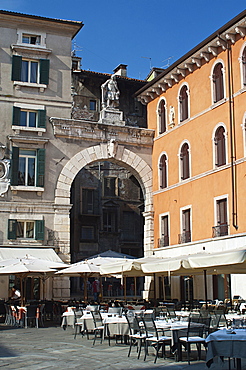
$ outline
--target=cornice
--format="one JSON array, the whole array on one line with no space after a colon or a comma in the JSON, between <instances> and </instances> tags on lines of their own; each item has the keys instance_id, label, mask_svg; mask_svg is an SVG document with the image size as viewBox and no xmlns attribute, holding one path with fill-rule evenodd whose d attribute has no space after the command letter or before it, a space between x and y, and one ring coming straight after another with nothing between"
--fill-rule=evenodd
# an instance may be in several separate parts
<instances>
[{"instance_id":1,"label":"cornice","mask_svg":"<svg viewBox=\"0 0 246 370\"><path fill-rule=\"evenodd\" d=\"M189 74L193 72L196 68L200 68L204 63L207 63L214 58L218 56L218 54L227 49L229 45L235 44L236 40L241 37L241 38L246 36L246 10L218 30L205 40L199 44L189 52L187 53L177 61L136 93L139 101L143 104L147 104L159 96L167 90L184 79Z\"/></svg>"}]
</instances>

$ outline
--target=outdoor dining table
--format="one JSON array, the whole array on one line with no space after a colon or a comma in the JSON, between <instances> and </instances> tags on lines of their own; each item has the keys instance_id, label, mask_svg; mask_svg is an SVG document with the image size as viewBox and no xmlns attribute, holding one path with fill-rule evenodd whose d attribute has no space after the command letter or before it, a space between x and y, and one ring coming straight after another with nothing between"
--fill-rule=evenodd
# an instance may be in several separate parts
<instances>
[{"instance_id":1,"label":"outdoor dining table","mask_svg":"<svg viewBox=\"0 0 246 370\"><path fill-rule=\"evenodd\" d=\"M241 370L241 358L246 358L246 329L228 329L224 328L208 335L206 339L207 347L206 364L209 368L213 362L215 358L219 358L223 360L223 358L236 358L237 370Z\"/></svg>"},{"instance_id":2,"label":"outdoor dining table","mask_svg":"<svg viewBox=\"0 0 246 370\"><path fill-rule=\"evenodd\" d=\"M188 328L188 321L178 320L172 320L168 319L170 320L159 320L155 321L155 322L157 329L166 330L170 330L172 334L172 341L171 348L172 352L177 354L176 358L179 362L181 356L178 350L179 348L178 344L178 340L180 335L184 336L183 332L180 333L180 330L187 330Z\"/></svg>"}]
</instances>

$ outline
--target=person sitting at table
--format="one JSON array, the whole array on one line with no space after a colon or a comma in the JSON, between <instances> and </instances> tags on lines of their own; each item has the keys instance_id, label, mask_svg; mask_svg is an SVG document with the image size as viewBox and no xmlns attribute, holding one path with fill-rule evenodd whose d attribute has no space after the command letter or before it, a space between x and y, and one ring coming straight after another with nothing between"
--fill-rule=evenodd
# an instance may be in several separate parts
<instances>
[{"instance_id":1,"label":"person sitting at table","mask_svg":"<svg viewBox=\"0 0 246 370\"><path fill-rule=\"evenodd\" d=\"M21 294L19 290L18 290L16 286L13 286L11 290L12 290L12 295L10 299L14 301L20 300L21 296Z\"/></svg>"}]
</instances>

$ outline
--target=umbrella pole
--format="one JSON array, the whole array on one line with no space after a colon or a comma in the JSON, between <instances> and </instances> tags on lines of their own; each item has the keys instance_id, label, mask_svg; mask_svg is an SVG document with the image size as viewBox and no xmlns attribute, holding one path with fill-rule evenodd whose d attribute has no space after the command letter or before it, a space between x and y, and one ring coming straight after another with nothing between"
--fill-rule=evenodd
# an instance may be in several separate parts
<instances>
[{"instance_id":1,"label":"umbrella pole","mask_svg":"<svg viewBox=\"0 0 246 370\"><path fill-rule=\"evenodd\" d=\"M137 284L136 277L134 277L134 288L135 300L137 297Z\"/></svg>"},{"instance_id":2,"label":"umbrella pole","mask_svg":"<svg viewBox=\"0 0 246 370\"><path fill-rule=\"evenodd\" d=\"M208 271L204 270L204 282L205 296L205 301L206 309L208 308L207 297L207 272Z\"/></svg>"},{"instance_id":3,"label":"umbrella pole","mask_svg":"<svg viewBox=\"0 0 246 370\"><path fill-rule=\"evenodd\" d=\"M165 285L165 281L164 276L162 276L162 280L163 292L163 299L165 302L166 298Z\"/></svg>"},{"instance_id":4,"label":"umbrella pole","mask_svg":"<svg viewBox=\"0 0 246 370\"><path fill-rule=\"evenodd\" d=\"M87 296L87 275L85 275L84 278L84 301L86 302L88 297Z\"/></svg>"},{"instance_id":5,"label":"umbrella pole","mask_svg":"<svg viewBox=\"0 0 246 370\"><path fill-rule=\"evenodd\" d=\"M100 290L101 300L103 300L103 289L102 278L100 275Z\"/></svg>"},{"instance_id":6,"label":"umbrella pole","mask_svg":"<svg viewBox=\"0 0 246 370\"><path fill-rule=\"evenodd\" d=\"M124 275L123 279L124 291L124 299L126 302L126 278Z\"/></svg>"},{"instance_id":7,"label":"umbrella pole","mask_svg":"<svg viewBox=\"0 0 246 370\"><path fill-rule=\"evenodd\" d=\"M153 277L154 275L154 303L156 306L156 274L154 273Z\"/></svg>"}]
</instances>

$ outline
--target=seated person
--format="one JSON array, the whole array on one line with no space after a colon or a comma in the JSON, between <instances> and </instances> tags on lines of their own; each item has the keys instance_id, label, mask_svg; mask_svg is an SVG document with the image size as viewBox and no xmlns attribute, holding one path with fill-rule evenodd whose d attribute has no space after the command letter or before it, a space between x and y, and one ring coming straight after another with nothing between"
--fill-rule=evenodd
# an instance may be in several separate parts
<instances>
[{"instance_id":1,"label":"seated person","mask_svg":"<svg viewBox=\"0 0 246 370\"><path fill-rule=\"evenodd\" d=\"M18 290L16 286L13 286L12 289L12 295L10 299L15 301L20 299L21 298L21 294L19 290Z\"/></svg>"}]
</instances>

